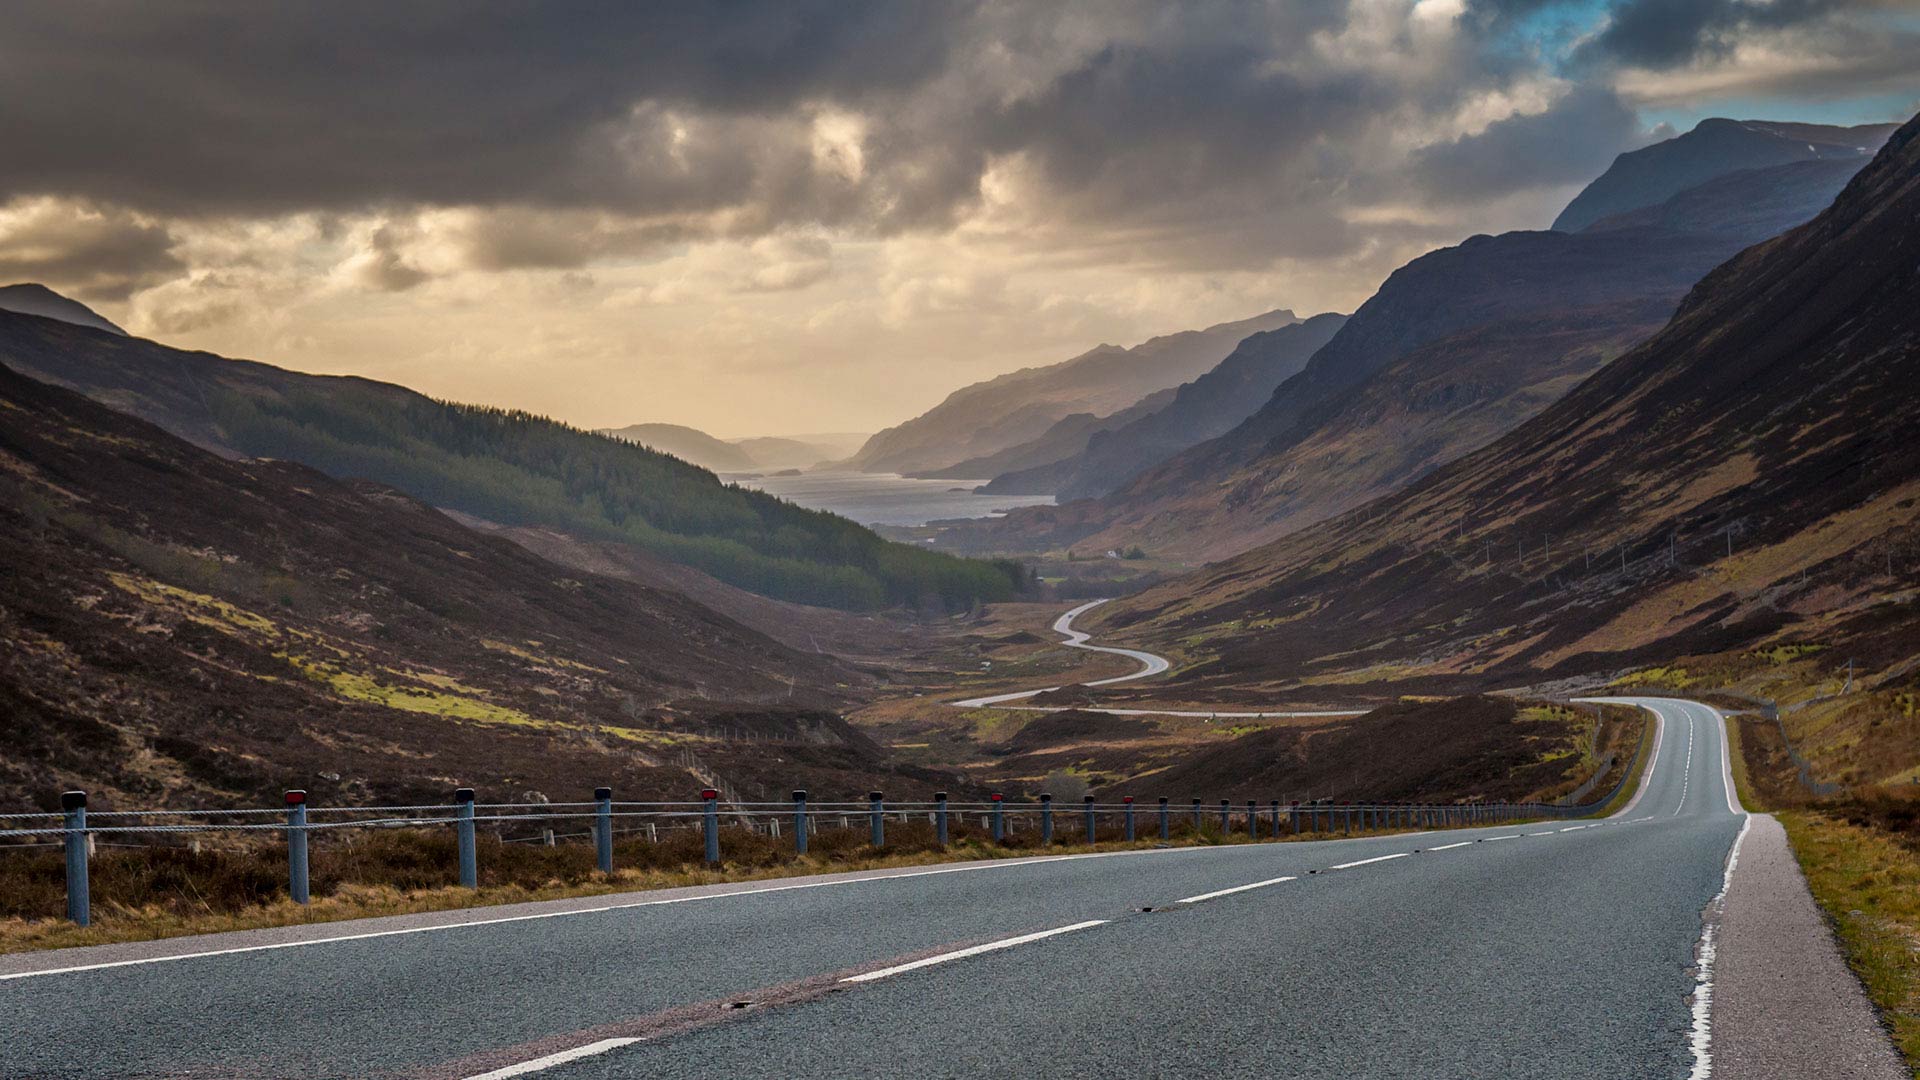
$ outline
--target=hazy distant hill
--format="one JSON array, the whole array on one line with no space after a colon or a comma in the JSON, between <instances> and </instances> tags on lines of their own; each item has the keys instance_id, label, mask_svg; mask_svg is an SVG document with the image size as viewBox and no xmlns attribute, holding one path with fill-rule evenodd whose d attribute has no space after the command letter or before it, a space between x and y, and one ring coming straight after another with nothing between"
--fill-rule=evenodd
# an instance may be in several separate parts
<instances>
[{"instance_id":1,"label":"hazy distant hill","mask_svg":"<svg viewBox=\"0 0 1920 1080\"><path fill-rule=\"evenodd\" d=\"M0 312L0 362L41 380L68 386L224 455L298 460L335 476L373 479L444 507L509 526L547 526L588 539L631 543L740 587L785 600L865 610L894 604L959 606L1011 596L1024 583L1017 567L959 560L887 540L848 520L725 484L708 471L650 450L529 414L436 401L397 385L356 378L311 376L249 361L232 360L28 315Z\"/></svg>"},{"instance_id":2,"label":"hazy distant hill","mask_svg":"<svg viewBox=\"0 0 1920 1080\"><path fill-rule=\"evenodd\" d=\"M125 331L96 313L86 306L37 283L22 283L0 287L0 310L36 315L123 335Z\"/></svg>"},{"instance_id":3,"label":"hazy distant hill","mask_svg":"<svg viewBox=\"0 0 1920 1080\"><path fill-rule=\"evenodd\" d=\"M1026 475L1075 459L1099 433L1125 426L1160 410L1173 400L1176 390L1166 389L1149 395L1127 408L1105 416L1097 416L1091 413L1074 413L1056 422L1036 438L982 457L968 459L943 469L918 472L913 475L928 478L975 479ZM988 485L983 490L1046 494L1052 491L1048 487L1012 488Z\"/></svg>"},{"instance_id":4,"label":"hazy distant hill","mask_svg":"<svg viewBox=\"0 0 1920 1080\"><path fill-rule=\"evenodd\" d=\"M1194 682L1312 681L1336 671L1371 671L1404 693L1608 670L1654 658L1800 639L1842 655L1869 649L1885 664L1911 653L1916 619L1912 590L1920 562L1920 304L1920 118L1904 126L1823 213L1805 225L1740 253L1702 279L1664 330L1609 364L1529 422L1399 493L1102 610L1095 616L1149 638L1180 641Z\"/></svg>"},{"instance_id":5,"label":"hazy distant hill","mask_svg":"<svg viewBox=\"0 0 1920 1080\"><path fill-rule=\"evenodd\" d=\"M997 452L1038 437L1059 420L1076 412L1102 416L1125 409L1152 393L1179 385L1211 369L1247 335L1298 321L1290 311L1278 310L1250 319L1158 337L1131 348L1104 344L1063 363L1017 371L959 389L928 413L875 434L848 463L861 471L923 474Z\"/></svg>"},{"instance_id":6,"label":"hazy distant hill","mask_svg":"<svg viewBox=\"0 0 1920 1080\"><path fill-rule=\"evenodd\" d=\"M1088 434L1084 450L1072 457L1023 471L999 475L983 489L990 492L1052 493L1062 500L1102 496L1126 483L1142 471L1186 449L1227 432L1257 410L1283 381L1300 371L1316 351L1327 343L1346 322L1344 314L1321 314L1302 322L1249 336L1216 367L1173 392L1168 402L1141 415Z\"/></svg>"},{"instance_id":7,"label":"hazy distant hill","mask_svg":"<svg viewBox=\"0 0 1920 1080\"><path fill-rule=\"evenodd\" d=\"M615 429L600 429L599 433L641 445L716 472L747 472L759 467L759 462L744 448L718 439L698 429L668 423L643 423Z\"/></svg>"},{"instance_id":8,"label":"hazy distant hill","mask_svg":"<svg viewBox=\"0 0 1920 1080\"><path fill-rule=\"evenodd\" d=\"M825 433L781 437L765 436L732 439L728 441L749 455L759 469L805 468L825 462L842 460L853 454L870 437L870 433Z\"/></svg>"},{"instance_id":9,"label":"hazy distant hill","mask_svg":"<svg viewBox=\"0 0 1920 1080\"><path fill-rule=\"evenodd\" d=\"M1608 170L1579 193L1553 222L1553 230L1575 232L1607 217L1662 203L1680 192L1736 171L1814 160L1852 161L1855 172L1884 142L1897 125L1864 125L1855 127L1708 118L1687 133L1648 147L1619 155Z\"/></svg>"}]
</instances>

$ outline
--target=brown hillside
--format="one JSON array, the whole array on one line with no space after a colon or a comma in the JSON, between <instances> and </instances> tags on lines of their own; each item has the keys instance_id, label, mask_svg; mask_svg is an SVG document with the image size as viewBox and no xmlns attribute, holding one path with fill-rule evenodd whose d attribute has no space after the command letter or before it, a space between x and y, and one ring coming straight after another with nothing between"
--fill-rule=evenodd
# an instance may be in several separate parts
<instances>
[{"instance_id":1,"label":"brown hillside","mask_svg":"<svg viewBox=\"0 0 1920 1080\"><path fill-rule=\"evenodd\" d=\"M0 761L0 806L44 805L64 787L90 787L111 803L182 804L272 799L282 787L309 787L321 803L439 797L463 783L503 798L539 791L560 800L609 782L625 797L684 796L716 775L745 788L863 791L888 770L877 747L833 714L865 677L828 657L793 650L674 593L560 567L508 541L474 532L418 501L376 485L342 483L292 463L226 461L128 416L0 367L0 702L6 753ZM940 786L940 777L901 778L896 786Z\"/></svg>"},{"instance_id":2,"label":"brown hillside","mask_svg":"<svg viewBox=\"0 0 1920 1080\"><path fill-rule=\"evenodd\" d=\"M1920 120L1904 126L1826 211L1806 225L1744 252L1706 276L1662 332L1612 363L1529 423L1403 492L1184 579L1102 608L1095 619L1134 638L1184 642L1190 682L1293 684L1335 677L1464 686L1603 670L1639 661L1795 636L1856 640L1912 634L1912 592L1920 567L1920 203Z\"/></svg>"}]
</instances>

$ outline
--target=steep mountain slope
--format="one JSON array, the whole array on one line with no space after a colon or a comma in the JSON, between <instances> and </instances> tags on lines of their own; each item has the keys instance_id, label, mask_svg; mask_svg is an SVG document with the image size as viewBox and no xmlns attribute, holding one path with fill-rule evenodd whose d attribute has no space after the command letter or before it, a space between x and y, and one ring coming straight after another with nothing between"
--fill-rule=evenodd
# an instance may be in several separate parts
<instances>
[{"instance_id":1,"label":"steep mountain slope","mask_svg":"<svg viewBox=\"0 0 1920 1080\"><path fill-rule=\"evenodd\" d=\"M1666 201L1671 196L1732 172L1803 161L1826 160L1852 161L1856 168L1876 151L1898 125L1864 125L1855 127L1708 118L1684 135L1617 156L1610 168L1574 198L1550 226L1556 231L1577 232L1603 219Z\"/></svg>"},{"instance_id":2,"label":"steep mountain slope","mask_svg":"<svg viewBox=\"0 0 1920 1080\"><path fill-rule=\"evenodd\" d=\"M820 744L817 752L794 746L801 771L849 758L883 770L874 748L830 714L865 678L830 658L791 649L673 593L559 567L506 540L482 535L387 487L338 481L291 462L225 460L67 390L36 382L0 365L0 655L0 802L37 805L75 784L149 804L241 796L261 801L286 786L313 788L323 799L443 797L454 782L474 783L503 798L534 790L574 798L595 783L616 783L628 797L693 791L699 782L673 761L686 751L723 763L733 750L716 727L750 727Z\"/></svg>"},{"instance_id":3,"label":"steep mountain slope","mask_svg":"<svg viewBox=\"0 0 1920 1080\"><path fill-rule=\"evenodd\" d=\"M1054 493L1062 500L1103 496L1148 468L1198 444L1226 433L1255 412L1283 381L1301 371L1308 361L1346 323L1346 316L1330 313L1246 338L1214 369L1177 389L1171 402L1128 423L1110 426L1089 435L1084 452L1048 467L998 476L984 489L991 492Z\"/></svg>"},{"instance_id":4,"label":"steep mountain slope","mask_svg":"<svg viewBox=\"0 0 1920 1080\"><path fill-rule=\"evenodd\" d=\"M1479 238L1423 256L1395 272L1299 374L1282 383L1265 405L1234 430L1161 463L1095 503L1022 510L969 530L1001 542L953 542L947 550L1031 550L1046 544L1072 544L1082 553L1139 546L1154 555L1192 560L1226 558L1389 491L1509 430L1620 352L1658 329L1690 285L1721 259L1819 213L1846 179L1847 170L1795 164L1710 180L1707 197L1686 191L1656 209L1661 224L1597 228L1578 233L1522 232ZM1732 209L1713 194L1743 200Z\"/></svg>"},{"instance_id":5,"label":"steep mountain slope","mask_svg":"<svg viewBox=\"0 0 1920 1080\"><path fill-rule=\"evenodd\" d=\"M628 542L767 596L827 606L868 609L896 603L958 605L1013 595L1019 575L1014 567L966 562L887 542L851 521L723 484L713 474L677 459L532 415L436 401L402 387L356 378L310 376L257 363L186 351L32 316L0 312L0 361L35 378L76 389L117 408L143 417L192 442L228 456L295 459L336 476L375 479L435 504L505 524L547 526L592 539Z\"/></svg>"},{"instance_id":6,"label":"steep mountain slope","mask_svg":"<svg viewBox=\"0 0 1920 1080\"><path fill-rule=\"evenodd\" d=\"M84 305L37 283L20 283L0 288L0 310L40 316L122 335L126 332Z\"/></svg>"},{"instance_id":7,"label":"steep mountain slope","mask_svg":"<svg viewBox=\"0 0 1920 1080\"><path fill-rule=\"evenodd\" d=\"M1249 319L1158 337L1131 348L1103 344L1078 357L1054 365L1020 370L960 389L927 413L874 435L848 463L861 471L921 474L1005 449L1041 435L1053 423L1073 413L1109 414L1128 407L1149 394L1178 385L1214 367L1244 336L1297 321L1290 311L1279 310Z\"/></svg>"},{"instance_id":8,"label":"steep mountain slope","mask_svg":"<svg viewBox=\"0 0 1920 1080\"><path fill-rule=\"evenodd\" d=\"M1476 685L1599 671L1685 652L1794 642L1807 649L1843 645L1851 655L1914 649L1914 585L1920 574L1920 246L1920 119L1905 125L1827 210L1806 225L1743 252L1703 278L1665 329L1611 363L1526 424L1404 491L1181 580L1099 609L1109 634L1183 643L1189 682L1269 689L1328 681L1413 688Z\"/></svg>"},{"instance_id":9,"label":"steep mountain slope","mask_svg":"<svg viewBox=\"0 0 1920 1080\"><path fill-rule=\"evenodd\" d=\"M743 448L716 438L700 430L679 425L662 423L645 423L614 429L601 429L598 433L640 445L715 472L746 472L758 467L758 462Z\"/></svg>"}]
</instances>

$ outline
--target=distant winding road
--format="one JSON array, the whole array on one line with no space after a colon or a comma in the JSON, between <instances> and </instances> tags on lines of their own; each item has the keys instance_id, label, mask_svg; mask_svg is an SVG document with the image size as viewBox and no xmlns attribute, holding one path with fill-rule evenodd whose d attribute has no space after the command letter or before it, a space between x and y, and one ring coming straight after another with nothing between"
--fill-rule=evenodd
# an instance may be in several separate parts
<instances>
[{"instance_id":1,"label":"distant winding road","mask_svg":"<svg viewBox=\"0 0 1920 1080\"><path fill-rule=\"evenodd\" d=\"M1097 687L1129 682L1164 674L1170 669L1170 662L1161 656L1145 651L1090 643L1090 634L1074 629L1072 624L1077 617L1098 606L1110 602L1108 598L1091 601L1065 612L1054 623L1051 629L1062 635L1066 646L1083 650L1125 656L1141 664L1140 670L1124 675L1086 682L1078 685ZM1358 715L1360 710L1312 711L1267 711L1183 710L1073 706L1079 710L1113 715L1224 718L1269 718ZM1067 706L1009 705L1064 687L1054 686L960 700L949 704L962 708L996 707L1039 712L1063 711Z\"/></svg>"}]
</instances>

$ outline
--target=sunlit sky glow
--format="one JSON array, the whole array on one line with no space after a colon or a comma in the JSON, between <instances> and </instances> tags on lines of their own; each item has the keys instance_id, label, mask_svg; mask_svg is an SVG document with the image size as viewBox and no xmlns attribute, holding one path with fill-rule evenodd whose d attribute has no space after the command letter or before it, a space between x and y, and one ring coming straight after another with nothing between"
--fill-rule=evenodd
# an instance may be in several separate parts
<instances>
[{"instance_id":1,"label":"sunlit sky glow","mask_svg":"<svg viewBox=\"0 0 1920 1080\"><path fill-rule=\"evenodd\" d=\"M522 5L488 17L466 4L193 7L56 2L7 5L0 24L0 282L36 279L77 297L141 335L311 371L371 375L448 398L524 407L590 426L669 420L729 435L871 430L917 413L964 383L1080 351L1281 308L1348 311L1407 258L1474 233L1540 227L1615 155L1714 115L1850 123L1902 120L1920 107L1920 18L1904 0L1366 0L1262 4L782 2L627 6L592 16Z\"/></svg>"}]
</instances>

